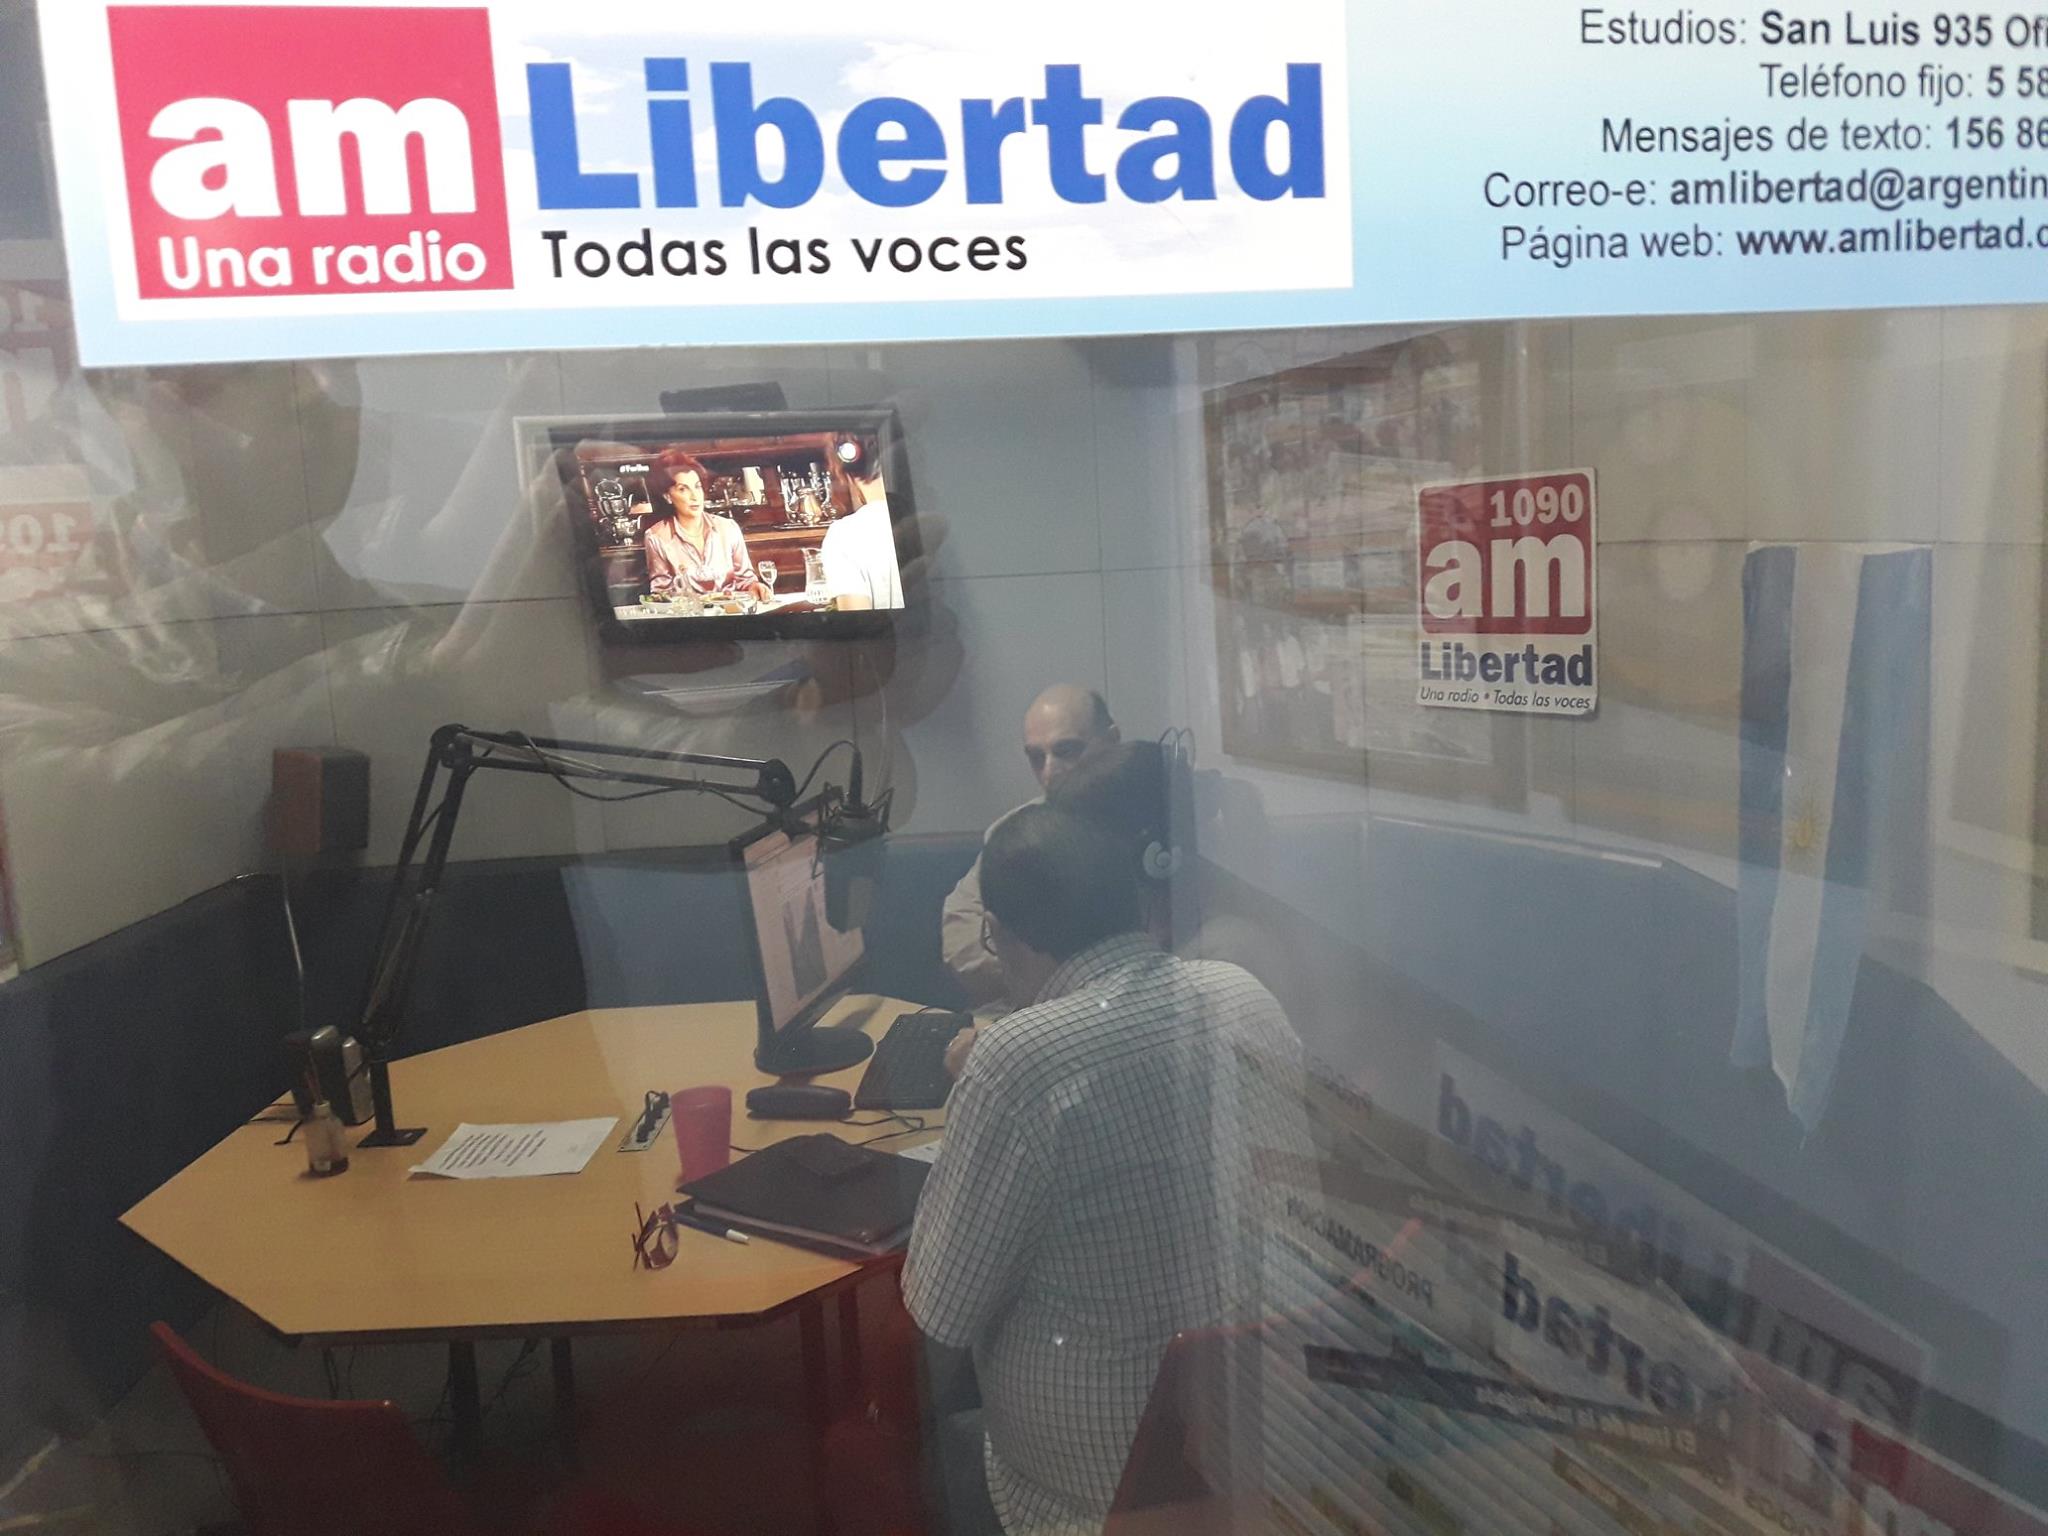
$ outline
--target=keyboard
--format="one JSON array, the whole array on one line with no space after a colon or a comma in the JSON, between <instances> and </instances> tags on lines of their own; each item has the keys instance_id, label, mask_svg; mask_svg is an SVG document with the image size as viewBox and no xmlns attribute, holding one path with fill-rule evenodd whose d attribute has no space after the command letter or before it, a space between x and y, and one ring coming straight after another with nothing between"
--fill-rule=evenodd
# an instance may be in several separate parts
<instances>
[{"instance_id":1,"label":"keyboard","mask_svg":"<svg viewBox=\"0 0 2048 1536\"><path fill-rule=\"evenodd\" d=\"M863 1110L904 1110L942 1108L953 1084L944 1064L945 1051L957 1034L974 1023L970 1015L949 1013L921 1013L899 1016L889 1027L877 1045L854 1097L854 1107Z\"/></svg>"}]
</instances>

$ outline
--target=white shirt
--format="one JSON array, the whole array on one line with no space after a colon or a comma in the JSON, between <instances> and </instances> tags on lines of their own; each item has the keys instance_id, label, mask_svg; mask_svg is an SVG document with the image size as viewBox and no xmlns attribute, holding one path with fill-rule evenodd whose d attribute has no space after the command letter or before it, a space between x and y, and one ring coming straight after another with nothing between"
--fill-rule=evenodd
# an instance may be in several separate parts
<instances>
[{"instance_id":1,"label":"white shirt","mask_svg":"<svg viewBox=\"0 0 2048 1536\"><path fill-rule=\"evenodd\" d=\"M871 502L828 525L821 550L829 596L846 595L865 596L873 609L901 609L904 604L893 526L886 497Z\"/></svg>"},{"instance_id":2,"label":"white shirt","mask_svg":"<svg viewBox=\"0 0 2048 1536\"><path fill-rule=\"evenodd\" d=\"M1007 1533L1098 1528L1108 1511L1166 1344L1175 1332L1261 1313L1258 1231L1285 1193L1261 1189L1250 1173L1253 1146L1301 1151L1300 1049L1271 995L1236 966L1179 960L1133 934L1091 948L1062 966L1035 1004L985 1027L949 1102L946 1138L922 1197L903 1277L906 1302L925 1335L943 1344L973 1347L986 1415L990 1491Z\"/></svg>"}]
</instances>

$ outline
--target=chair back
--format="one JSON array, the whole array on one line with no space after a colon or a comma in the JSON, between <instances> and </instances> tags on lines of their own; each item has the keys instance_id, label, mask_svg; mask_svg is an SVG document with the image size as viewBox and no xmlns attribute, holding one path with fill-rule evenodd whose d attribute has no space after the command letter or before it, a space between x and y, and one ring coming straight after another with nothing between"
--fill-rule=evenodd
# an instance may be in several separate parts
<instances>
[{"instance_id":1,"label":"chair back","mask_svg":"<svg viewBox=\"0 0 2048 1536\"><path fill-rule=\"evenodd\" d=\"M400 1409L389 1401L331 1401L295 1398L257 1388L225 1375L195 1354L169 1327L159 1321L150 1332L207 1437L225 1465L244 1524L256 1536L479 1536L472 1517L438 1465L413 1435Z\"/></svg>"},{"instance_id":2,"label":"chair back","mask_svg":"<svg viewBox=\"0 0 2048 1536\"><path fill-rule=\"evenodd\" d=\"M1128 1453L1103 1536L1224 1536L1273 1526L1267 1482L1268 1434L1298 1436L1303 1428L1295 1403L1282 1402L1277 1419L1269 1420L1268 1398L1278 1379L1298 1372L1302 1334L1299 1320L1280 1315L1255 1323L1183 1331L1169 1341ZM1291 1382L1282 1397L1298 1397L1300 1384Z\"/></svg>"},{"instance_id":3,"label":"chair back","mask_svg":"<svg viewBox=\"0 0 2048 1536\"><path fill-rule=\"evenodd\" d=\"M1223 1330L1195 1330L1174 1335L1164 1354L1152 1389L1132 1442L1106 1529L1115 1536L1131 1536L1202 1525L1223 1492L1202 1462L1202 1423L1230 1340Z\"/></svg>"}]
</instances>

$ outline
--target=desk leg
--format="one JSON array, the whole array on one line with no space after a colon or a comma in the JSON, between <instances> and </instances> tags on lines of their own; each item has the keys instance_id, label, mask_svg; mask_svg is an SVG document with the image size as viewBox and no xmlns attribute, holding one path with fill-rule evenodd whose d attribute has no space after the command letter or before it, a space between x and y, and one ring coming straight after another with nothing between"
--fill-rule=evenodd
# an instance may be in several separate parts
<instances>
[{"instance_id":1,"label":"desk leg","mask_svg":"<svg viewBox=\"0 0 2048 1536\"><path fill-rule=\"evenodd\" d=\"M803 1302L798 1311L806 1413L808 1421L815 1511L814 1528L818 1536L831 1536L833 1526L830 1490L826 1482L825 1439L831 1416L831 1396L823 1301L814 1297Z\"/></svg>"},{"instance_id":2,"label":"desk leg","mask_svg":"<svg viewBox=\"0 0 2048 1536\"><path fill-rule=\"evenodd\" d=\"M575 1386L572 1341L567 1335L551 1339L551 1368L557 1429L566 1462L572 1471L579 1469L575 1421Z\"/></svg>"},{"instance_id":3,"label":"desk leg","mask_svg":"<svg viewBox=\"0 0 2048 1536\"><path fill-rule=\"evenodd\" d=\"M453 1425L453 1446L457 1455L465 1455L473 1448L479 1432L482 1412L475 1345L467 1341L452 1341L449 1345L449 1387L450 1409Z\"/></svg>"},{"instance_id":4,"label":"desk leg","mask_svg":"<svg viewBox=\"0 0 2048 1536\"><path fill-rule=\"evenodd\" d=\"M858 1286L850 1286L841 1293L839 1300L839 1316L842 1361L840 1373L841 1382L847 1386L851 1400L858 1404L865 1385L861 1347Z\"/></svg>"}]
</instances>

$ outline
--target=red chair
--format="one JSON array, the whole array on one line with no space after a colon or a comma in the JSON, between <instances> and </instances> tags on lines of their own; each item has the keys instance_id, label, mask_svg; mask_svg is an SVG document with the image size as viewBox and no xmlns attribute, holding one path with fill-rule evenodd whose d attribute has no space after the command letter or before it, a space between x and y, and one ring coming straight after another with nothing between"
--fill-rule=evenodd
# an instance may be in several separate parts
<instances>
[{"instance_id":1,"label":"red chair","mask_svg":"<svg viewBox=\"0 0 2048 1536\"><path fill-rule=\"evenodd\" d=\"M223 1464L250 1536L484 1536L472 1514L439 1465L413 1435L399 1407L388 1401L329 1401L280 1395L230 1378L197 1355L161 1321L150 1329L155 1342ZM677 1536L674 1528L653 1522L630 1506L579 1489L556 1507L549 1527L557 1536Z\"/></svg>"},{"instance_id":2,"label":"red chair","mask_svg":"<svg viewBox=\"0 0 2048 1536\"><path fill-rule=\"evenodd\" d=\"M413 1435L402 1412L391 1402L309 1400L281 1395L234 1380L199 1357L161 1321L150 1331L207 1437L223 1461L250 1536L358 1536L369 1530L384 1536L481 1536L470 1514L438 1466Z\"/></svg>"},{"instance_id":3,"label":"red chair","mask_svg":"<svg viewBox=\"0 0 2048 1536\"><path fill-rule=\"evenodd\" d=\"M1181 1536L1232 1531L1236 1491L1218 1461L1213 1422L1214 1410L1228 1397L1237 1364L1249 1349L1258 1349L1264 1324L1242 1329L1202 1329L1177 1333L1169 1342L1131 1444L1104 1536L1148 1536L1154 1532Z\"/></svg>"}]
</instances>

